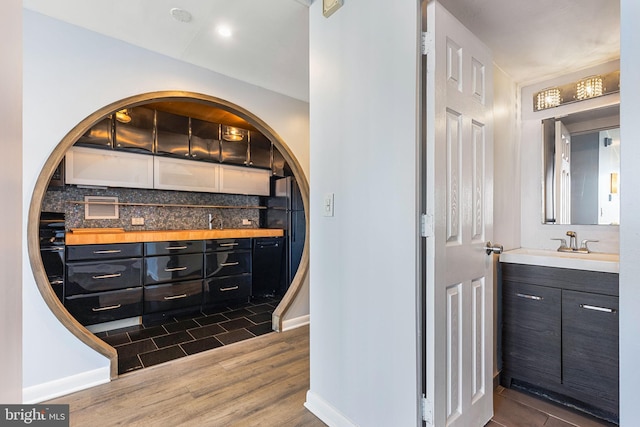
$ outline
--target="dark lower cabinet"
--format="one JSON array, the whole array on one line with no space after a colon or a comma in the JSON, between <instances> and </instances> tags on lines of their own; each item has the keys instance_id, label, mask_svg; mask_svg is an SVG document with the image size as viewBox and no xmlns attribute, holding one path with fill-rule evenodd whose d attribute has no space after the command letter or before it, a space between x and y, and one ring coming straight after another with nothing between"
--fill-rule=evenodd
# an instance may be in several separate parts
<instances>
[{"instance_id":1,"label":"dark lower cabinet","mask_svg":"<svg viewBox=\"0 0 640 427\"><path fill-rule=\"evenodd\" d=\"M204 304L214 304L234 299L249 298L251 295L251 274L244 274L242 275L232 276L217 278L212 278L205 280L204 291Z\"/></svg>"},{"instance_id":2,"label":"dark lower cabinet","mask_svg":"<svg viewBox=\"0 0 640 427\"><path fill-rule=\"evenodd\" d=\"M144 290L144 314L153 313L191 307L200 307L202 299L202 280L195 280L176 283L146 286Z\"/></svg>"},{"instance_id":3,"label":"dark lower cabinet","mask_svg":"<svg viewBox=\"0 0 640 427\"><path fill-rule=\"evenodd\" d=\"M618 288L618 274L501 263L502 283L502 363L501 382L504 387L520 387L612 422L617 423L619 411Z\"/></svg>"},{"instance_id":4,"label":"dark lower cabinet","mask_svg":"<svg viewBox=\"0 0 640 427\"><path fill-rule=\"evenodd\" d=\"M508 377L514 374L536 384L542 384L549 382L560 384L562 380L561 354L562 349L561 334L561 290L546 287L510 282L504 282L503 287L504 310L503 315L503 329L504 375Z\"/></svg>"},{"instance_id":5,"label":"dark lower cabinet","mask_svg":"<svg viewBox=\"0 0 640 427\"><path fill-rule=\"evenodd\" d=\"M562 347L563 383L574 391L584 401L613 413L618 413L619 389L619 364L618 297L563 290L562 303Z\"/></svg>"},{"instance_id":6,"label":"dark lower cabinet","mask_svg":"<svg viewBox=\"0 0 640 427\"><path fill-rule=\"evenodd\" d=\"M71 315L79 322L84 325L90 325L132 317L141 316L143 308L143 292L142 287L137 287L118 290L86 294L74 295L66 297L64 305Z\"/></svg>"}]
</instances>

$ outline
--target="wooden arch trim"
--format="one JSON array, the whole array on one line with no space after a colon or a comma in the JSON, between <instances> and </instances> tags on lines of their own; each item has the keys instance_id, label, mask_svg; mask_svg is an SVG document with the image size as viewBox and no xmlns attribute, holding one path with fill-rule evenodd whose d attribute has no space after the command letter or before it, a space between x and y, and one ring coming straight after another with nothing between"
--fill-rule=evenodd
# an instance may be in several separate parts
<instances>
[{"instance_id":1,"label":"wooden arch trim","mask_svg":"<svg viewBox=\"0 0 640 427\"><path fill-rule=\"evenodd\" d=\"M225 100L200 93L181 91L160 91L136 95L120 100L101 108L84 119L67 134L55 148L45 163L37 179L29 207L27 229L27 244L29 260L33 272L37 287L45 302L55 316L74 336L110 361L110 378L114 379L118 377L117 351L97 337L70 315L56 296L48 281L41 258L39 244L39 222L43 199L50 179L69 148L93 125L109 114L121 109L147 104L153 102L175 101L196 102L226 109L243 118L270 139L288 163L298 183L302 196L306 217L306 238L300 265L291 285L273 314L272 326L274 330L281 331L284 316L293 303L308 275L309 263L308 255L309 227L308 213L309 209L309 184L299 163L291 151L279 135L262 120L247 110Z\"/></svg>"}]
</instances>

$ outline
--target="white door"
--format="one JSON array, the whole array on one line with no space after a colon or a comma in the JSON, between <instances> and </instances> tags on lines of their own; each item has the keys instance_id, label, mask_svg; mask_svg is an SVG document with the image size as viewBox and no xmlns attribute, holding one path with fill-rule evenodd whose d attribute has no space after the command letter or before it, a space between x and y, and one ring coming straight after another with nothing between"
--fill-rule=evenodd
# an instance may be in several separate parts
<instances>
[{"instance_id":1,"label":"white door","mask_svg":"<svg viewBox=\"0 0 640 427\"><path fill-rule=\"evenodd\" d=\"M555 195L556 219L558 224L571 224L571 173L570 169L571 151L571 136L567 128L559 119L555 124Z\"/></svg>"},{"instance_id":2,"label":"white door","mask_svg":"<svg viewBox=\"0 0 640 427\"><path fill-rule=\"evenodd\" d=\"M426 155L425 180L427 217L432 219L432 231L426 239L425 339L425 388L427 411L427 424L438 426L484 426L493 415L493 256L486 253L485 246L492 237L493 220L492 67L492 53L469 31L434 0L427 3L427 29L426 118Z\"/></svg>"}]
</instances>

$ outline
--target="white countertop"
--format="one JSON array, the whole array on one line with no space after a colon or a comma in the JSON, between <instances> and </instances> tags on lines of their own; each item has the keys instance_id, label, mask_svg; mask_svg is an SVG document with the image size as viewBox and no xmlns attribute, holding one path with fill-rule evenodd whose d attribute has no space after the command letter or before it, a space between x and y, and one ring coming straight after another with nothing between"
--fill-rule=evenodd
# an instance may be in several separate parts
<instances>
[{"instance_id":1,"label":"white countertop","mask_svg":"<svg viewBox=\"0 0 640 427\"><path fill-rule=\"evenodd\" d=\"M561 252L548 250L520 248L503 252L500 256L501 262L551 267L604 272L615 273L619 273L619 254L603 253L596 253L596 252L585 254L579 253Z\"/></svg>"}]
</instances>

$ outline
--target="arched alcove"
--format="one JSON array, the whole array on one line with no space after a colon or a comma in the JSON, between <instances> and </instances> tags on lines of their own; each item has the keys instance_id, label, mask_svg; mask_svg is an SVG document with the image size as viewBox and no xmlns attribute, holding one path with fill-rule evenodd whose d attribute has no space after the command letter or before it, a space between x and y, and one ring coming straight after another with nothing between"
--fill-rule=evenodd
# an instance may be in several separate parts
<instances>
[{"instance_id":1,"label":"arched alcove","mask_svg":"<svg viewBox=\"0 0 640 427\"><path fill-rule=\"evenodd\" d=\"M98 338L70 315L56 296L48 281L41 258L39 247L38 226L43 199L50 179L69 148L91 127L105 117L121 109L161 102L184 102L200 104L205 108L211 107L221 109L241 118L270 139L286 161L299 185L305 212L309 213L309 185L300 165L292 152L280 136L261 119L245 109L222 99L199 93L176 91L162 91L136 95L115 102L95 111L75 126L58 144L45 163L38 177L31 199L28 215L27 240L29 259L38 289L46 303L58 320L74 335L81 341L110 360L110 368L111 378L117 378L117 355L116 350ZM307 236L298 270L289 287L273 314L273 329L281 332L283 319L305 282L309 265ZM308 235L308 214L306 226Z\"/></svg>"}]
</instances>

